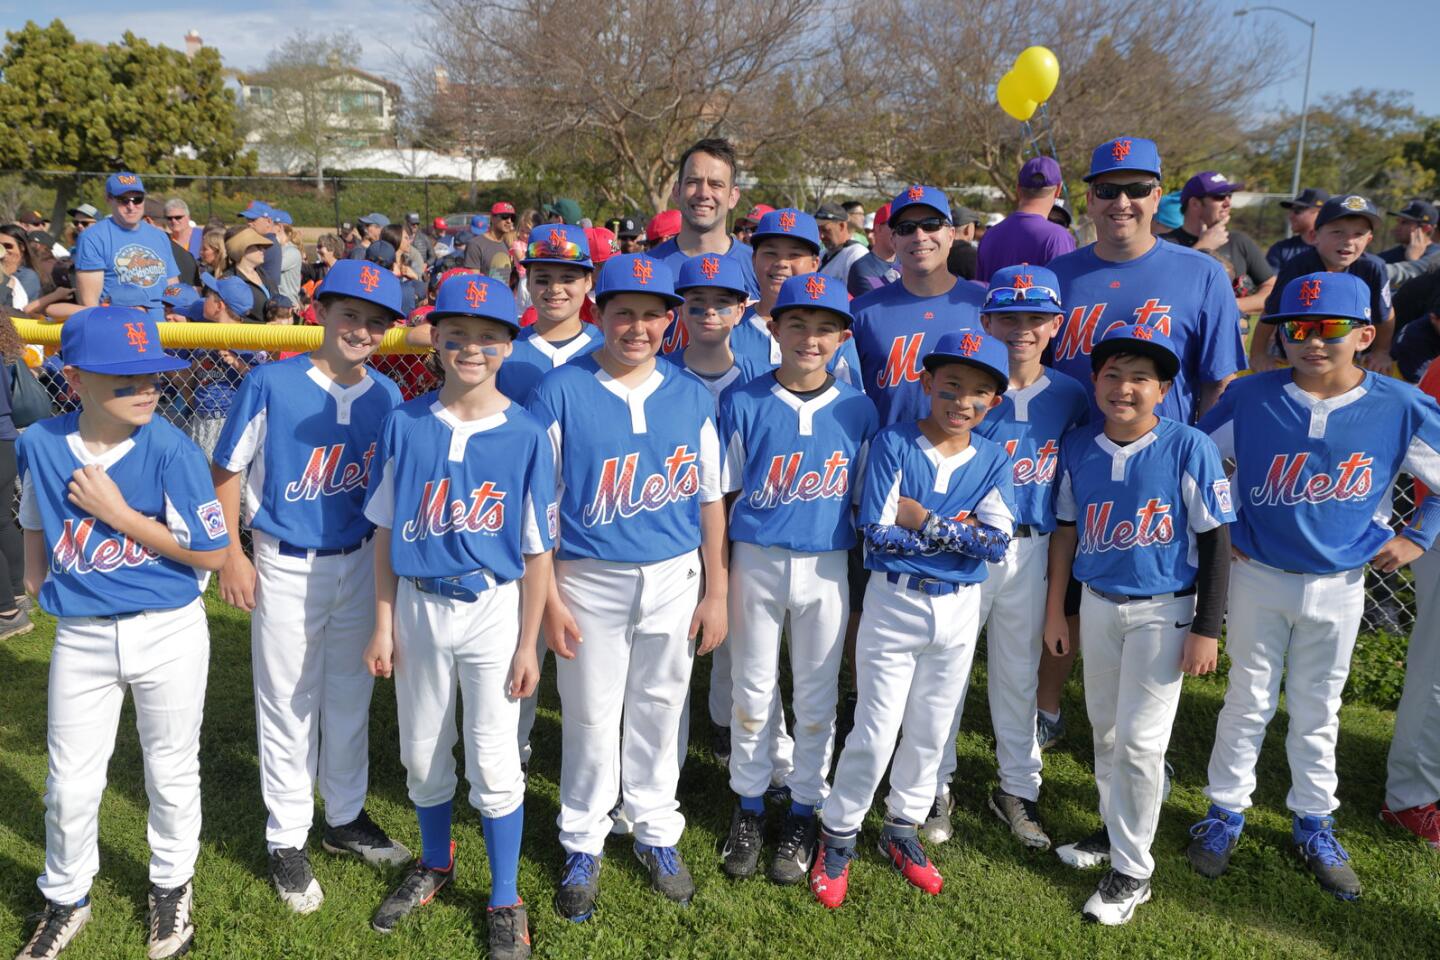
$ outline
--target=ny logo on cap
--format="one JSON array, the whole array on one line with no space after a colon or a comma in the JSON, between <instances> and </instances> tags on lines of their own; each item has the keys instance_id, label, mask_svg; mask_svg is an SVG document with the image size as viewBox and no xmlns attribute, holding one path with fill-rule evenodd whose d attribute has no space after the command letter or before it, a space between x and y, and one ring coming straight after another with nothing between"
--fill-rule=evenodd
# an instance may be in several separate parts
<instances>
[{"instance_id":1,"label":"ny logo on cap","mask_svg":"<svg viewBox=\"0 0 1440 960\"><path fill-rule=\"evenodd\" d=\"M177 284L173 284L166 287L163 293L164 296L177 296L180 292L180 286Z\"/></svg>"},{"instance_id":2,"label":"ny logo on cap","mask_svg":"<svg viewBox=\"0 0 1440 960\"><path fill-rule=\"evenodd\" d=\"M1315 278L1302 281L1298 295L1300 302L1307 307L1313 306L1321 296L1321 278Z\"/></svg>"},{"instance_id":3,"label":"ny logo on cap","mask_svg":"<svg viewBox=\"0 0 1440 960\"><path fill-rule=\"evenodd\" d=\"M780 214L778 220L780 228L784 231L789 232L794 228L796 222L795 213L786 211Z\"/></svg>"},{"instance_id":4,"label":"ny logo on cap","mask_svg":"<svg viewBox=\"0 0 1440 960\"><path fill-rule=\"evenodd\" d=\"M474 308L478 308L480 304L487 301L488 293L488 287L484 285L478 285L474 280L468 281L467 290L465 296L466 301Z\"/></svg>"},{"instance_id":5,"label":"ny logo on cap","mask_svg":"<svg viewBox=\"0 0 1440 960\"><path fill-rule=\"evenodd\" d=\"M982 341L979 335L972 333L967 333L962 336L959 349L965 356L972 356L981 348Z\"/></svg>"},{"instance_id":6,"label":"ny logo on cap","mask_svg":"<svg viewBox=\"0 0 1440 960\"><path fill-rule=\"evenodd\" d=\"M557 229L552 229L546 241L552 255L559 256L564 256L565 236L564 232Z\"/></svg>"},{"instance_id":7,"label":"ny logo on cap","mask_svg":"<svg viewBox=\"0 0 1440 960\"><path fill-rule=\"evenodd\" d=\"M1153 339L1153 333L1151 329L1143 325L1137 325L1133 331L1133 336L1137 339L1149 341Z\"/></svg>"},{"instance_id":8,"label":"ny logo on cap","mask_svg":"<svg viewBox=\"0 0 1440 960\"><path fill-rule=\"evenodd\" d=\"M714 279L719 272L720 266L718 259L711 257L704 257L701 262L700 269L704 277L708 279Z\"/></svg>"},{"instance_id":9,"label":"ny logo on cap","mask_svg":"<svg viewBox=\"0 0 1440 960\"><path fill-rule=\"evenodd\" d=\"M907 197L912 202L917 202L923 199L924 195L924 188L918 185L913 185L907 189Z\"/></svg>"},{"instance_id":10,"label":"ny logo on cap","mask_svg":"<svg viewBox=\"0 0 1440 960\"><path fill-rule=\"evenodd\" d=\"M1111 143L1111 154L1113 159L1117 162L1125 160L1131 151L1133 141L1130 139L1117 139Z\"/></svg>"},{"instance_id":11,"label":"ny logo on cap","mask_svg":"<svg viewBox=\"0 0 1440 960\"><path fill-rule=\"evenodd\" d=\"M805 288L807 293L812 300L818 300L825 294L826 286L825 277L814 275L807 280Z\"/></svg>"},{"instance_id":12,"label":"ny logo on cap","mask_svg":"<svg viewBox=\"0 0 1440 960\"><path fill-rule=\"evenodd\" d=\"M1345 209L1353 211L1358 211L1365 210L1367 206L1367 201L1362 196L1356 195L1351 195L1346 197L1342 200L1340 205Z\"/></svg>"},{"instance_id":13,"label":"ny logo on cap","mask_svg":"<svg viewBox=\"0 0 1440 960\"><path fill-rule=\"evenodd\" d=\"M143 323L133 322L125 322L127 341L139 353L144 353L149 342L148 333Z\"/></svg>"},{"instance_id":14,"label":"ny logo on cap","mask_svg":"<svg viewBox=\"0 0 1440 960\"><path fill-rule=\"evenodd\" d=\"M632 270L633 277L642 285L648 285L649 282L653 275L653 266L649 260L641 258L633 261Z\"/></svg>"},{"instance_id":15,"label":"ny logo on cap","mask_svg":"<svg viewBox=\"0 0 1440 960\"><path fill-rule=\"evenodd\" d=\"M371 266L367 265L362 268L359 278L359 284L365 289L367 293L373 293L380 281L380 273Z\"/></svg>"},{"instance_id":16,"label":"ny logo on cap","mask_svg":"<svg viewBox=\"0 0 1440 960\"><path fill-rule=\"evenodd\" d=\"M138 179L133 175L118 175L117 178L118 182L125 185L134 184Z\"/></svg>"},{"instance_id":17,"label":"ny logo on cap","mask_svg":"<svg viewBox=\"0 0 1440 960\"><path fill-rule=\"evenodd\" d=\"M1012 285L1014 289L1019 290L1030 289L1033 285L1033 275L1029 274L1017 274L1013 276Z\"/></svg>"}]
</instances>

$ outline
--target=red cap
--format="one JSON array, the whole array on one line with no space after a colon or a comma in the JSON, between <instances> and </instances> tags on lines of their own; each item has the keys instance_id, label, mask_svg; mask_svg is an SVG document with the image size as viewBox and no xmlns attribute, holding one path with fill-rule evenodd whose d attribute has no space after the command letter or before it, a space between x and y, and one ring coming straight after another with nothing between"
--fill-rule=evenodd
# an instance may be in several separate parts
<instances>
[{"instance_id":1,"label":"red cap","mask_svg":"<svg viewBox=\"0 0 1440 960\"><path fill-rule=\"evenodd\" d=\"M878 228L887 223L890 215L891 203L887 202L877 208L874 213L873 227Z\"/></svg>"},{"instance_id":2,"label":"red cap","mask_svg":"<svg viewBox=\"0 0 1440 960\"><path fill-rule=\"evenodd\" d=\"M505 214L515 214L515 209L513 205L507 202L501 201L493 204L490 210L490 215Z\"/></svg>"},{"instance_id":3,"label":"red cap","mask_svg":"<svg viewBox=\"0 0 1440 960\"><path fill-rule=\"evenodd\" d=\"M681 224L681 215L679 210L671 209L657 214L648 221L645 232L647 241L651 244L656 244L675 236L680 232Z\"/></svg>"},{"instance_id":4,"label":"red cap","mask_svg":"<svg viewBox=\"0 0 1440 960\"><path fill-rule=\"evenodd\" d=\"M446 222L444 217L437 216L433 222L433 227L438 231L444 231L446 228Z\"/></svg>"},{"instance_id":5,"label":"red cap","mask_svg":"<svg viewBox=\"0 0 1440 960\"><path fill-rule=\"evenodd\" d=\"M757 224L765 214L773 212L775 208L769 205L763 204L755 204L746 215L737 219L737 224L741 222L749 222Z\"/></svg>"},{"instance_id":6,"label":"red cap","mask_svg":"<svg viewBox=\"0 0 1440 960\"><path fill-rule=\"evenodd\" d=\"M408 326L413 326L425 321L425 317L434 310L434 304L423 304L412 310L408 317L406 322Z\"/></svg>"},{"instance_id":7,"label":"red cap","mask_svg":"<svg viewBox=\"0 0 1440 960\"><path fill-rule=\"evenodd\" d=\"M585 228L585 232L590 252L592 262L598 265L606 260L611 256L619 252L618 240L613 232L607 228L601 227Z\"/></svg>"}]
</instances>

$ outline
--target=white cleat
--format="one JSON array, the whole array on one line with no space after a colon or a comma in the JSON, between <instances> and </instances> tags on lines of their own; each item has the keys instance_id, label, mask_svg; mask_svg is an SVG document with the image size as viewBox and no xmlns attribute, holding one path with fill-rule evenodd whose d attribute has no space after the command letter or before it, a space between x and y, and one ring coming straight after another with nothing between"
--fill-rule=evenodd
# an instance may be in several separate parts
<instances>
[{"instance_id":1,"label":"white cleat","mask_svg":"<svg viewBox=\"0 0 1440 960\"><path fill-rule=\"evenodd\" d=\"M312 871L308 856L305 851L294 848L280 848L270 853L270 871L272 882L280 898L290 909L298 914L310 914L319 909L324 900L323 892Z\"/></svg>"},{"instance_id":2,"label":"white cleat","mask_svg":"<svg viewBox=\"0 0 1440 960\"><path fill-rule=\"evenodd\" d=\"M920 834L926 842L933 844L943 844L953 837L953 821L954 799L947 786L935 799L927 817L920 829Z\"/></svg>"},{"instance_id":3,"label":"white cleat","mask_svg":"<svg viewBox=\"0 0 1440 960\"><path fill-rule=\"evenodd\" d=\"M92 911L88 901L83 905L64 905L48 901L44 910L36 916L36 926L25 946L16 956L16 960L50 960L64 950L90 919Z\"/></svg>"},{"instance_id":4,"label":"white cleat","mask_svg":"<svg viewBox=\"0 0 1440 960\"><path fill-rule=\"evenodd\" d=\"M188 881L181 886L169 889L152 887L148 897L149 913L148 960L165 960L185 954L192 948L195 936L195 928L192 920L193 892L192 884Z\"/></svg>"},{"instance_id":5,"label":"white cleat","mask_svg":"<svg viewBox=\"0 0 1440 960\"><path fill-rule=\"evenodd\" d=\"M1098 831L1077 842L1063 845L1056 848L1056 855L1069 866L1083 869L1101 866L1110 860L1110 844L1107 830L1103 825Z\"/></svg>"},{"instance_id":6,"label":"white cleat","mask_svg":"<svg viewBox=\"0 0 1440 960\"><path fill-rule=\"evenodd\" d=\"M1126 924L1132 919L1137 908L1151 899L1151 885L1148 879L1133 878L1111 869L1103 875L1095 891L1083 906L1082 914L1086 920L1109 926L1118 926Z\"/></svg>"}]
</instances>

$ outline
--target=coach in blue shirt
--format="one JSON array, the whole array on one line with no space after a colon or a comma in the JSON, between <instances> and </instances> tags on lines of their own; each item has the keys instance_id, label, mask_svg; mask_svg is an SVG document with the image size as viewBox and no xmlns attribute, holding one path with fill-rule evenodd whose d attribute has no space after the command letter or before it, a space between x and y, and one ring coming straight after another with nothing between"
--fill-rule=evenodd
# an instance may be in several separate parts
<instances>
[{"instance_id":1,"label":"coach in blue shirt","mask_svg":"<svg viewBox=\"0 0 1440 960\"><path fill-rule=\"evenodd\" d=\"M75 259L77 300L83 306L95 306L104 303L125 307L143 307L156 322L164 320L164 310L160 297L167 287L177 283L179 271L172 254L170 237L158 228L143 222L145 189L139 175L120 171L106 180L106 201L112 215L80 234L76 247Z\"/></svg>"}]
</instances>

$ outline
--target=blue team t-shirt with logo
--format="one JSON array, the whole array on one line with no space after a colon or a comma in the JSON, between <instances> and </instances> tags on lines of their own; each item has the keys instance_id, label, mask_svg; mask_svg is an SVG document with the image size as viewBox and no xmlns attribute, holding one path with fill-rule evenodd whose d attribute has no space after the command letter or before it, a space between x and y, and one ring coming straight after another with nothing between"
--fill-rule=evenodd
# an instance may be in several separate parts
<instances>
[{"instance_id":1,"label":"blue team t-shirt with logo","mask_svg":"<svg viewBox=\"0 0 1440 960\"><path fill-rule=\"evenodd\" d=\"M104 276L100 302L123 307L144 306L156 322L164 321L164 309L160 299L169 279L178 276L179 271L174 259L169 237L157 228L143 222L127 231L111 218L105 218L81 233L75 251L75 269L80 272L102 271Z\"/></svg>"}]
</instances>

